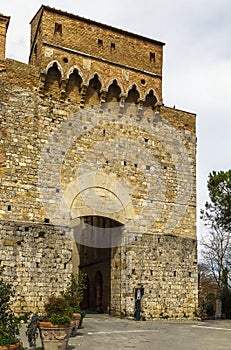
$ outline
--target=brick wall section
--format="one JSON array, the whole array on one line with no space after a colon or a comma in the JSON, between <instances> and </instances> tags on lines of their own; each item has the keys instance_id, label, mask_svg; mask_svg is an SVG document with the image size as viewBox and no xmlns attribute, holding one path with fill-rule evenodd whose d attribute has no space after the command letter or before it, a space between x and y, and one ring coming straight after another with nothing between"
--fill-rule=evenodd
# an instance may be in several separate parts
<instances>
[{"instance_id":1,"label":"brick wall section","mask_svg":"<svg viewBox=\"0 0 231 350\"><path fill-rule=\"evenodd\" d=\"M50 62L57 61L62 69L62 86L65 86L65 81L73 67L77 68L83 76L83 82L86 86L95 73L99 74L102 85L102 90L107 90L110 83L116 78L122 89L122 93L126 94L135 83L140 93L140 98L144 99L150 89L153 89L158 102L162 104L162 68L163 44L150 39L151 40L128 33L94 22L75 16L67 14L61 11L55 12L51 9L47 7L43 7L32 20L31 25L31 31L32 35L30 63L35 66L39 66L41 71L45 71ZM62 33L55 33L55 23L62 24ZM155 54L154 62L150 62L150 52ZM103 45L98 47L98 39L103 41ZM115 49L111 49L111 43L115 43Z\"/></svg>"},{"instance_id":2,"label":"brick wall section","mask_svg":"<svg viewBox=\"0 0 231 350\"><path fill-rule=\"evenodd\" d=\"M41 29L40 25L39 24L41 20L41 16L43 12L43 10L41 7L33 18L30 23L31 25L30 42L30 46L32 49L33 44L38 33ZM33 26L32 24L33 22Z\"/></svg>"},{"instance_id":3,"label":"brick wall section","mask_svg":"<svg viewBox=\"0 0 231 350\"><path fill-rule=\"evenodd\" d=\"M1 179L4 173L5 169L5 164L6 158L4 150L3 150L1 146L0 151L0 182L1 180Z\"/></svg>"},{"instance_id":4,"label":"brick wall section","mask_svg":"<svg viewBox=\"0 0 231 350\"><path fill-rule=\"evenodd\" d=\"M45 5L38 35L42 37L42 41L47 43L79 51L87 54L91 56L95 56L104 60L108 60L121 65L130 66L139 70L151 72L162 77L162 59L163 43L139 37L116 29L96 22L86 20L76 16L70 15L64 12L52 10ZM39 11L31 23L33 37L38 23ZM55 23L62 24L62 33L55 33ZM150 52L156 53L154 62L150 62ZM115 43L115 49L111 49L111 43ZM102 46L98 44L98 40L102 40ZM41 58L40 64L42 67L43 61Z\"/></svg>"},{"instance_id":5,"label":"brick wall section","mask_svg":"<svg viewBox=\"0 0 231 350\"><path fill-rule=\"evenodd\" d=\"M6 35L9 22L10 18L11 17L3 16L1 13L0 16L0 71L5 69L5 57L6 39Z\"/></svg>"},{"instance_id":6,"label":"brick wall section","mask_svg":"<svg viewBox=\"0 0 231 350\"><path fill-rule=\"evenodd\" d=\"M5 171L6 159L6 153L4 148L1 144L0 147L0 181L1 183L1 179ZM0 127L0 138L1 140L6 139L7 135L6 132L4 132Z\"/></svg>"}]
</instances>

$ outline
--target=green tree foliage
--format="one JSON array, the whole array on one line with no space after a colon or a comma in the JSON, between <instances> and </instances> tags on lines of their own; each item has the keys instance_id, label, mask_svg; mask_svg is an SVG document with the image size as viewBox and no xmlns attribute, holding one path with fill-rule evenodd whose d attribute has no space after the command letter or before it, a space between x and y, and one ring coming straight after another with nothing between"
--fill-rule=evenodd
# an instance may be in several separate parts
<instances>
[{"instance_id":1,"label":"green tree foliage","mask_svg":"<svg viewBox=\"0 0 231 350\"><path fill-rule=\"evenodd\" d=\"M54 324L59 324L66 325L70 324L72 314L72 310L67 300L62 296L54 296L54 295L49 297L48 302L49 303L46 303L44 307L45 309L47 320Z\"/></svg>"},{"instance_id":2,"label":"green tree foliage","mask_svg":"<svg viewBox=\"0 0 231 350\"><path fill-rule=\"evenodd\" d=\"M11 344L17 343L18 341L17 335L19 334L19 328L13 313L11 310L10 305L10 300L12 296L13 298L14 292L10 284L6 283L2 276L3 270L1 267L0 272L0 346L7 346Z\"/></svg>"},{"instance_id":3,"label":"green tree foliage","mask_svg":"<svg viewBox=\"0 0 231 350\"><path fill-rule=\"evenodd\" d=\"M201 217L204 221L205 225L208 229L208 234L203 238L202 243L203 248L202 255L205 261L210 268L211 272L212 272L220 290L224 287L224 273L227 273L227 284L229 280L231 267L231 169L226 172L222 171L216 172L214 171L209 174L208 184L208 189L210 198L210 202L206 202L204 210L201 210Z\"/></svg>"},{"instance_id":4,"label":"green tree foliage","mask_svg":"<svg viewBox=\"0 0 231 350\"><path fill-rule=\"evenodd\" d=\"M205 210L202 210L202 214L206 225L212 227L215 225L224 230L231 232L231 170L225 171L227 172L221 171L217 172L213 171L213 172L209 174L209 177L207 185L211 202L206 202L205 206Z\"/></svg>"},{"instance_id":5,"label":"green tree foliage","mask_svg":"<svg viewBox=\"0 0 231 350\"><path fill-rule=\"evenodd\" d=\"M213 276L210 270L207 265L203 263L199 263L198 268L198 285L199 289L198 300L198 307L199 315L202 319L207 318L214 317L215 313L215 304L217 296L217 292L218 288Z\"/></svg>"},{"instance_id":6,"label":"green tree foliage","mask_svg":"<svg viewBox=\"0 0 231 350\"><path fill-rule=\"evenodd\" d=\"M71 275L71 279L64 294L64 296L68 301L74 312L80 309L80 303L82 302L84 295L84 291L85 291L87 287L86 282L86 277L87 277L86 273L79 271L78 275L74 275L74 274Z\"/></svg>"},{"instance_id":7,"label":"green tree foliage","mask_svg":"<svg viewBox=\"0 0 231 350\"><path fill-rule=\"evenodd\" d=\"M208 183L208 189L210 198L210 202L206 202L205 209L201 210L201 216L208 230L202 239L202 256L204 264L207 266L212 275L214 280L217 284L217 297L221 298L223 311L226 313L230 313L230 299L231 295L229 286L231 275L231 170L215 172L215 171L209 174Z\"/></svg>"},{"instance_id":8,"label":"green tree foliage","mask_svg":"<svg viewBox=\"0 0 231 350\"><path fill-rule=\"evenodd\" d=\"M87 274L81 271L79 271L78 275L71 274L71 278L66 290L63 294L64 297L68 302L71 308L73 313L80 313L81 315L81 319L79 327L80 327L86 314L86 311L81 309L81 301L82 303L84 297L84 293L87 287L86 281L87 275Z\"/></svg>"}]
</instances>

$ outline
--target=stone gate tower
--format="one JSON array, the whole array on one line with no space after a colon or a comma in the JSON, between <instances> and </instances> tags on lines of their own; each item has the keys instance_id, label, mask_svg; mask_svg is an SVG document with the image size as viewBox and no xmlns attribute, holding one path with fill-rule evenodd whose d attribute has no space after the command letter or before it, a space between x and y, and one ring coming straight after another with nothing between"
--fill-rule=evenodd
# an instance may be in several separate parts
<instances>
[{"instance_id":1,"label":"stone gate tower","mask_svg":"<svg viewBox=\"0 0 231 350\"><path fill-rule=\"evenodd\" d=\"M164 106L162 99L162 71L163 43L70 14L43 5L31 21L31 39L29 65L5 58L5 37L10 17L0 16L0 114L1 122L0 177L0 236L1 261L5 275L14 285L17 292L14 307L17 313L28 311L41 311L49 294L59 293L65 289L72 272L76 273L80 270L86 272L88 286L83 305L87 309L116 315L133 316L135 304L135 288L143 286L142 313L146 318L165 317L192 317L197 306L197 254L195 216L196 211L195 162L196 143L194 114Z\"/></svg>"}]
</instances>

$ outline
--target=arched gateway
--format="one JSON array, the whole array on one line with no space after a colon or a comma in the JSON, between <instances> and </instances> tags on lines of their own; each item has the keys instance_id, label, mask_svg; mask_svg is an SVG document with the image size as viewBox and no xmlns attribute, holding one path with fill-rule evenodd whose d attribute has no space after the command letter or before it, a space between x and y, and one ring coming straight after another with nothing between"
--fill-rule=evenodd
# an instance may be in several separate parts
<instances>
[{"instance_id":1,"label":"arched gateway","mask_svg":"<svg viewBox=\"0 0 231 350\"><path fill-rule=\"evenodd\" d=\"M129 194L124 185L122 186L116 178L115 174L108 175L101 171L98 172L86 174L77 178L68 185L64 194L65 201L70 208L72 217L71 224L73 231L74 244L73 255L73 268L75 272L81 271L87 274L88 285L84 299L84 306L91 311L113 313L117 312L120 315L122 302L121 295L122 282L120 270L113 268L117 263L121 261L121 246L124 238L123 233L126 228L126 222L130 220L134 217L134 210Z\"/></svg>"}]
</instances>

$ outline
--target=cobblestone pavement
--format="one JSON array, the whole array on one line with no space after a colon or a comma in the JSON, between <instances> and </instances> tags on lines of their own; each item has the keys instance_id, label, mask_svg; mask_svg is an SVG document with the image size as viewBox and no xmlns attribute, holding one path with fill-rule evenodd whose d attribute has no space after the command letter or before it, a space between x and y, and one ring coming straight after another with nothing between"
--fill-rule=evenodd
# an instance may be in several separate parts
<instances>
[{"instance_id":1,"label":"cobblestone pavement","mask_svg":"<svg viewBox=\"0 0 231 350\"><path fill-rule=\"evenodd\" d=\"M115 318L107 315L97 315L89 314L84 320L82 329L79 329L78 336L70 338L69 345L69 349L94 350L110 350L131 349L156 350L231 350L231 320L224 320L197 322L191 322L187 321L183 322L165 321L138 321Z\"/></svg>"}]
</instances>

